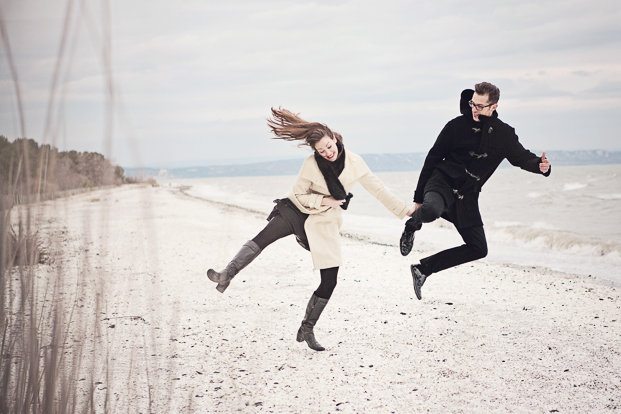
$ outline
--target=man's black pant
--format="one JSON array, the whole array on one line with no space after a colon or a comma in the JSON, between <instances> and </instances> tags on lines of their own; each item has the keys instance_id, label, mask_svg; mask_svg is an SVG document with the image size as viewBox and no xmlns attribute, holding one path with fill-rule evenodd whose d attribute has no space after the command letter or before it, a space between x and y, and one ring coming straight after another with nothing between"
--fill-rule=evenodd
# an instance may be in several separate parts
<instances>
[{"instance_id":1,"label":"man's black pant","mask_svg":"<svg viewBox=\"0 0 621 414\"><path fill-rule=\"evenodd\" d=\"M464 245L443 251L429 257L424 258L420 260L421 265L420 269L422 273L428 276L451 267L479 259L487 256L487 244L483 226L471 226L473 227L457 228L457 229L465 243ZM419 230L423 223L431 222L437 219L449 208L441 194L431 191L425 194L423 203L406 223L406 227L413 230Z\"/></svg>"}]
</instances>

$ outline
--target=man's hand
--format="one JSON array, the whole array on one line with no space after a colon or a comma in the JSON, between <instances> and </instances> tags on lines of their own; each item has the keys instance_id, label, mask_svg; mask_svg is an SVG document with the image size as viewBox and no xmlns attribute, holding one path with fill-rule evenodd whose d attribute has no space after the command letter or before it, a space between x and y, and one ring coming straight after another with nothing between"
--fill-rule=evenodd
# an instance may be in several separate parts
<instances>
[{"instance_id":1,"label":"man's hand","mask_svg":"<svg viewBox=\"0 0 621 414\"><path fill-rule=\"evenodd\" d=\"M540 171L545 174L546 173L549 171L550 165L550 161L546 158L546 154L544 151L541 158L542 161L539 165Z\"/></svg>"},{"instance_id":2,"label":"man's hand","mask_svg":"<svg viewBox=\"0 0 621 414\"><path fill-rule=\"evenodd\" d=\"M329 197L323 197L321 204L323 206L328 206L334 208L340 207L345 201L344 199L342 200L336 200L331 196L327 196Z\"/></svg>"}]
</instances>

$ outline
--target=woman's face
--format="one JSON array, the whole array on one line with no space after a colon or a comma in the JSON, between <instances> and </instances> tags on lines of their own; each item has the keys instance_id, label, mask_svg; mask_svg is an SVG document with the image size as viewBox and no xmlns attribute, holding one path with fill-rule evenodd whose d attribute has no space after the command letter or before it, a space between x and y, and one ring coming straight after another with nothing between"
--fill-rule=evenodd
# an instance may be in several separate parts
<instances>
[{"instance_id":1,"label":"woman's face","mask_svg":"<svg viewBox=\"0 0 621 414\"><path fill-rule=\"evenodd\" d=\"M337 159L338 155L338 148L336 144L336 139L330 137L326 135L320 140L315 144L315 151L324 158L329 161L333 162Z\"/></svg>"}]
</instances>

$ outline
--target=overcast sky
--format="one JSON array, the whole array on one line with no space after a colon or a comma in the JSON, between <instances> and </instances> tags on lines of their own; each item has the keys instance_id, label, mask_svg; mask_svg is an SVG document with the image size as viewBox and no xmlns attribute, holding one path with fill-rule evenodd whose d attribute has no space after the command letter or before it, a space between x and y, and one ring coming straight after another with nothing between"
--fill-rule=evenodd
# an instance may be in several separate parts
<instances>
[{"instance_id":1,"label":"overcast sky","mask_svg":"<svg viewBox=\"0 0 621 414\"><path fill-rule=\"evenodd\" d=\"M158 0L92 1L0 0L0 5L17 72L24 110L27 136L66 149L102 152L124 167L205 164L209 160L258 159L268 157L302 157L310 154L291 143L271 140L265 121L272 106L286 108L309 120L322 122L343 135L346 147L358 153L402 153L427 151L446 122L458 115L459 92L481 81L493 82L502 90L498 116L515 128L524 146L534 150L621 149L621 0L473 1L320 0L310 1L280 0L186 0L178 2ZM12 139L21 135L15 89L4 48L0 65L0 133ZM114 122L107 122L106 68L112 68ZM112 140L106 140L108 125L113 125ZM55 68L58 68L57 89L53 89ZM63 27L66 41L62 49Z\"/></svg>"}]
</instances>

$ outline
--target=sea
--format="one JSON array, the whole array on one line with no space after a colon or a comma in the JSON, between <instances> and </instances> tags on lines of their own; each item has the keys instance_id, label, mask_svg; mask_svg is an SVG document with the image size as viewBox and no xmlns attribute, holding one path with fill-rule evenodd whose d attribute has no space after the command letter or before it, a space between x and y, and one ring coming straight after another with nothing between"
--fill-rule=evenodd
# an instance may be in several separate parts
<instances>
[{"instance_id":1,"label":"sea","mask_svg":"<svg viewBox=\"0 0 621 414\"><path fill-rule=\"evenodd\" d=\"M490 253L482 261L490 263L545 267L557 271L594 277L602 282L621 286L621 164L583 166L553 166L549 177L529 173L514 167L499 169L484 186L479 202ZM273 209L273 200L286 196L296 176L256 176L252 177L225 177L170 180L167 185L181 185L189 187L185 192L195 197L237 206L267 214ZM343 233L371 242L397 246L405 219L400 221L388 211L360 185L356 184L352 192L354 196L348 210L344 212ZM425 251L438 251L464 243L451 223L440 219L425 225L416 235L415 243ZM411 205L419 172L381 172L375 173L390 191ZM414 250L410 255L414 263L418 261Z\"/></svg>"}]
</instances>

